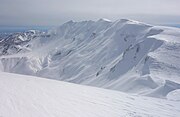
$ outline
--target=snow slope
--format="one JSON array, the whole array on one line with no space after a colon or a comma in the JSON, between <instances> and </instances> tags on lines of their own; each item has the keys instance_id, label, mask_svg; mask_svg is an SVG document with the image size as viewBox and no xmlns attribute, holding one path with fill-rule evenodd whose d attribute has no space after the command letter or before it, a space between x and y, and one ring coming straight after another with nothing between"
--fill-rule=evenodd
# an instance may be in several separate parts
<instances>
[{"instance_id":1,"label":"snow slope","mask_svg":"<svg viewBox=\"0 0 180 117\"><path fill-rule=\"evenodd\" d=\"M23 74L43 77L80 84L88 85L132 93L156 97L165 98L171 92L180 88L180 29L167 27L155 26L135 21L124 19L118 20L114 22L102 19L95 21L86 21L78 22L70 21L56 28L51 30L47 33L48 37L40 37L34 38L27 42L28 47L28 51L24 51L23 47L18 53L4 54L0 57L0 67L1 71ZM7 49L11 52L11 48ZM20 47L22 47L20 43Z\"/></svg>"},{"instance_id":2,"label":"snow slope","mask_svg":"<svg viewBox=\"0 0 180 117\"><path fill-rule=\"evenodd\" d=\"M66 83L61 81L45 79L31 76L18 75L0 72L0 116L3 117L176 117L180 116L180 102L148 97L127 94L116 91L109 90L98 88L86 86L79 85L70 83Z\"/></svg>"}]
</instances>

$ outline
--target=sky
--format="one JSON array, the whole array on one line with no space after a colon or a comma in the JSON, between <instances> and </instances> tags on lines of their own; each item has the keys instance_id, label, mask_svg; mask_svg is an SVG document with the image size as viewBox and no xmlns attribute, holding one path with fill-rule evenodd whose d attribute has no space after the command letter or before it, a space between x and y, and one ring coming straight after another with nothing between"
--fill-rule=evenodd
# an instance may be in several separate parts
<instances>
[{"instance_id":1,"label":"sky","mask_svg":"<svg viewBox=\"0 0 180 117\"><path fill-rule=\"evenodd\" d=\"M0 26L56 26L61 24L70 20L78 21L87 20L97 20L101 18L105 18L109 19L113 21L119 19L125 18L129 19L136 20L152 24L180 24L180 0L0 0Z\"/></svg>"}]
</instances>

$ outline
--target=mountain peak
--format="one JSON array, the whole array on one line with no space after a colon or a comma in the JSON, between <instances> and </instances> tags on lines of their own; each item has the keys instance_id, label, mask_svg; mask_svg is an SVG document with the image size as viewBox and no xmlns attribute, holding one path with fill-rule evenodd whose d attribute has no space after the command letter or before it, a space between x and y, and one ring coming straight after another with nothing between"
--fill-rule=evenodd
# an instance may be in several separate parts
<instances>
[{"instance_id":1,"label":"mountain peak","mask_svg":"<svg viewBox=\"0 0 180 117\"><path fill-rule=\"evenodd\" d=\"M75 22L73 20L70 20L64 24L71 24Z\"/></svg>"},{"instance_id":2,"label":"mountain peak","mask_svg":"<svg viewBox=\"0 0 180 117\"><path fill-rule=\"evenodd\" d=\"M110 20L105 18L101 18L97 21L100 22L113 22Z\"/></svg>"}]
</instances>

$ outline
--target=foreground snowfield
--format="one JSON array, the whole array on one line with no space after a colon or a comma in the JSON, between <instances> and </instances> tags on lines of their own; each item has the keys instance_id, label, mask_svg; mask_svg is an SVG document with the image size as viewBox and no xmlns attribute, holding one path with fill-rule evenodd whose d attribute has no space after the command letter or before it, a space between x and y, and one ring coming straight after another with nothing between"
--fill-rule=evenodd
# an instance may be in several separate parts
<instances>
[{"instance_id":1,"label":"foreground snowfield","mask_svg":"<svg viewBox=\"0 0 180 117\"><path fill-rule=\"evenodd\" d=\"M180 101L173 101L162 99L147 97L140 96L127 94L116 91L109 90L87 86L83 86L75 84L41 78L30 76L19 75L7 73L0 72L0 117L180 117Z\"/></svg>"}]
</instances>

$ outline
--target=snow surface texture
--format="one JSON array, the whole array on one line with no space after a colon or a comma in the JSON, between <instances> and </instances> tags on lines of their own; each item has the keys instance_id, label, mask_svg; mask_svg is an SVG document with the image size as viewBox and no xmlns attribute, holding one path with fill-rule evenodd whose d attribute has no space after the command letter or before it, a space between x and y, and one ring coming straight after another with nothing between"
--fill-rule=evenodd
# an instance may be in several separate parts
<instances>
[{"instance_id":1,"label":"snow surface texture","mask_svg":"<svg viewBox=\"0 0 180 117\"><path fill-rule=\"evenodd\" d=\"M116 91L108 90L104 89L80 85L54 80L45 79L31 76L26 76L14 74L4 73L0 72L0 107L0 117L180 117L180 101L173 101L155 98L150 97L146 97L135 95L127 94Z\"/></svg>"},{"instance_id":2,"label":"snow surface texture","mask_svg":"<svg viewBox=\"0 0 180 117\"><path fill-rule=\"evenodd\" d=\"M155 97L164 98L174 93L169 93L180 88L180 29L167 27L153 26L139 22L125 19L118 20L114 22L102 19L95 21L88 21L76 22L70 21L56 28L51 30L46 34L48 36L38 36L34 38L30 38L25 44L18 43L15 47L22 48L14 52L14 49L9 47L5 48L7 53L3 52L0 58L0 67L1 71L37 76L64 81L93 86L116 90ZM7 41L2 41L0 45L4 45ZM23 37L17 39L20 40L24 40ZM7 45L12 45L12 41L10 44Z\"/></svg>"}]
</instances>

